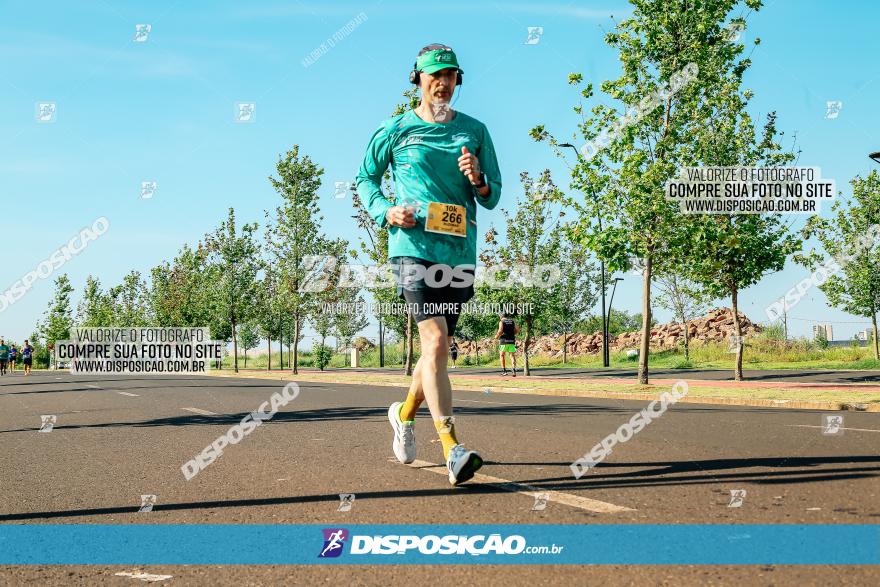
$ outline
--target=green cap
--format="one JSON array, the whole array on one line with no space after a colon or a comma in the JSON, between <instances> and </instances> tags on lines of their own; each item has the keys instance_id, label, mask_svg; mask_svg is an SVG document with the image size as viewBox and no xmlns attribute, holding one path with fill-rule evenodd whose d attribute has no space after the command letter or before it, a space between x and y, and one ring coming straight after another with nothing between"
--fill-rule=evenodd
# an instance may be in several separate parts
<instances>
[{"instance_id":1,"label":"green cap","mask_svg":"<svg viewBox=\"0 0 880 587\"><path fill-rule=\"evenodd\" d=\"M450 68L459 69L458 61L454 52L450 49L435 49L427 52L417 57L415 69L424 73L431 74L443 69Z\"/></svg>"}]
</instances>

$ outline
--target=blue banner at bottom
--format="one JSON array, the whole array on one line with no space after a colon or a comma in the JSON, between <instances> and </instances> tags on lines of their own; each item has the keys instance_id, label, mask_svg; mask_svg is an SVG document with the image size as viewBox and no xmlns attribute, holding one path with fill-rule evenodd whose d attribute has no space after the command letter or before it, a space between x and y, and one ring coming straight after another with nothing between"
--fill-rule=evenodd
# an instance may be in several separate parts
<instances>
[{"instance_id":1,"label":"blue banner at bottom","mask_svg":"<svg viewBox=\"0 0 880 587\"><path fill-rule=\"evenodd\" d=\"M880 525L345 525L90 525L30 525L0 525L0 564L124 564L128 565L175 564L636 564L689 565L733 564L740 565L880 565Z\"/></svg>"}]
</instances>

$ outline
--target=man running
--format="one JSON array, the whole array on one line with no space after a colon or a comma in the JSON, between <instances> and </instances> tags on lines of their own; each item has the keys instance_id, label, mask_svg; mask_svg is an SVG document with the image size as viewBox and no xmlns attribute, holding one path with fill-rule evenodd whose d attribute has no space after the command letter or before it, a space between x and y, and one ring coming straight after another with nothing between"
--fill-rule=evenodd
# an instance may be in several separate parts
<instances>
[{"instance_id":1,"label":"man running","mask_svg":"<svg viewBox=\"0 0 880 587\"><path fill-rule=\"evenodd\" d=\"M407 302L418 325L421 352L405 402L394 402L387 411L394 433L392 448L400 463L411 463L417 457L413 422L420 404L426 400L442 445L451 484L456 485L470 479L484 462L479 454L463 447L457 440L453 415L451 386L447 370L450 343L462 305L474 295L473 278L476 261L476 203L487 209L495 208L500 198L501 179L493 144L486 126L474 118L453 110L449 104L456 85L463 82L455 53L446 45L432 44L420 50L409 79L421 90L420 106L383 122L371 139L357 177L357 189L375 223L389 230L389 255L398 281L397 294ZM396 193L395 203L388 202L381 190L382 176L391 163Z\"/></svg>"},{"instance_id":2,"label":"man running","mask_svg":"<svg viewBox=\"0 0 880 587\"><path fill-rule=\"evenodd\" d=\"M9 347L6 345L4 340L0 337L0 375L5 375L7 370L7 364L9 356Z\"/></svg>"},{"instance_id":3,"label":"man running","mask_svg":"<svg viewBox=\"0 0 880 587\"><path fill-rule=\"evenodd\" d=\"M24 345L21 350L23 366L25 375L29 375L31 370L32 365L33 355L34 348L30 345L28 340L24 340Z\"/></svg>"},{"instance_id":4,"label":"man running","mask_svg":"<svg viewBox=\"0 0 880 587\"><path fill-rule=\"evenodd\" d=\"M452 369L456 369L456 362L458 357L459 351L456 341L452 338L450 349L450 358L452 362Z\"/></svg>"},{"instance_id":5,"label":"man running","mask_svg":"<svg viewBox=\"0 0 880 587\"><path fill-rule=\"evenodd\" d=\"M9 352L9 366L10 370L14 373L16 368L16 363L18 354L18 350L14 344L11 344Z\"/></svg>"},{"instance_id":6,"label":"man running","mask_svg":"<svg viewBox=\"0 0 880 587\"><path fill-rule=\"evenodd\" d=\"M512 359L512 371L513 377L516 377L516 336L521 331L515 323L510 314L501 314L498 329L495 336L499 338L500 348L500 358L502 369L502 375L507 375L505 358L505 354L510 354Z\"/></svg>"}]
</instances>

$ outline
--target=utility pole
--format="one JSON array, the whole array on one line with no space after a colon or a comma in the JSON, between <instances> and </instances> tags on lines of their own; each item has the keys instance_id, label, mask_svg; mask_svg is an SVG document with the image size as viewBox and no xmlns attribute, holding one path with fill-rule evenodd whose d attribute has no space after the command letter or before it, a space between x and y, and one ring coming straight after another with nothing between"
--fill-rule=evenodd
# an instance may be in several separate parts
<instances>
[{"instance_id":1,"label":"utility pole","mask_svg":"<svg viewBox=\"0 0 880 587\"><path fill-rule=\"evenodd\" d=\"M380 367L384 367L384 345L383 326L382 317L380 313L379 318L379 357Z\"/></svg>"}]
</instances>

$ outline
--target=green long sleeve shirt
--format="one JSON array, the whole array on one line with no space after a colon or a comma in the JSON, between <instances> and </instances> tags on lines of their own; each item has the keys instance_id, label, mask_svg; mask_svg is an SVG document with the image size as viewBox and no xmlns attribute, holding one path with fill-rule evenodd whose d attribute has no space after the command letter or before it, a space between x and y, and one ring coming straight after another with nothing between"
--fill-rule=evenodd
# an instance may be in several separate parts
<instances>
[{"instance_id":1,"label":"green long sleeve shirt","mask_svg":"<svg viewBox=\"0 0 880 587\"><path fill-rule=\"evenodd\" d=\"M371 217L383 228L389 228L389 257L408 256L451 265L476 265L477 220L477 203L490 210L497 206L501 192L501 177L493 144L486 126L477 120L458 111L450 122L431 123L421 120L412 109L383 122L371 138L356 180L357 189ZM429 202L461 205L466 208L466 237L424 231ZM458 166L458 159L462 154L462 147L476 155L491 191L484 197L480 196ZM416 225L411 228L389 226L385 217L388 208L414 201L419 208L416 216ZM382 176L390 164L396 193L394 203L387 201L381 190Z\"/></svg>"}]
</instances>

